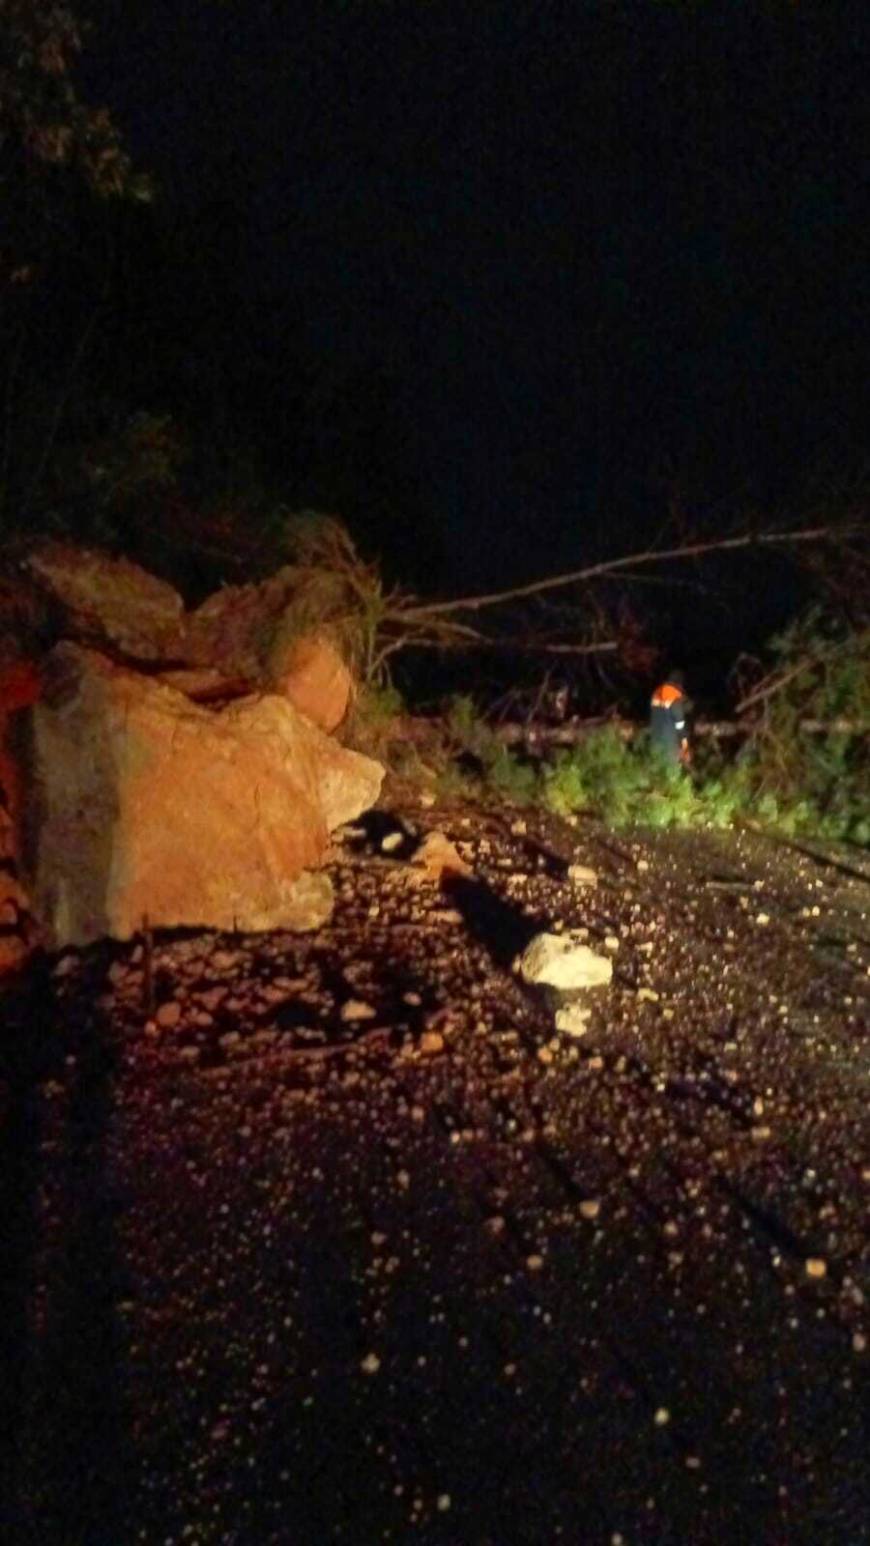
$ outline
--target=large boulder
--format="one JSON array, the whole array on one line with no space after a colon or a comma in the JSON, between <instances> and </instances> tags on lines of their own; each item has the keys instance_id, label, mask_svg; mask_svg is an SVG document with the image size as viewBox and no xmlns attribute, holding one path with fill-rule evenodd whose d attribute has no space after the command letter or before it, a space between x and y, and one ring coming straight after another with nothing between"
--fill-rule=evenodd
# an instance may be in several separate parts
<instances>
[{"instance_id":1,"label":"large boulder","mask_svg":"<svg viewBox=\"0 0 870 1546\"><path fill-rule=\"evenodd\" d=\"M59 542L48 542L32 551L26 562L27 571L55 610L60 632L99 647L108 647L135 660L152 661L177 657L181 644L184 606L181 596L173 587L129 560Z\"/></svg>"},{"instance_id":2,"label":"large boulder","mask_svg":"<svg viewBox=\"0 0 870 1546\"><path fill-rule=\"evenodd\" d=\"M226 587L210 596L185 618L183 657L190 666L217 669L227 681L246 680L288 698L307 717L327 732L336 729L346 714L353 688L352 675L327 620L336 610L336 595L328 577L318 581L305 571L287 565L262 583Z\"/></svg>"},{"instance_id":3,"label":"large boulder","mask_svg":"<svg viewBox=\"0 0 870 1546\"><path fill-rule=\"evenodd\" d=\"M269 676L274 690L287 698L302 713L326 732L332 732L341 724L347 712L353 689L352 677L346 663L337 647L328 637L314 633L301 635L288 641L284 647L277 641L268 663Z\"/></svg>"},{"instance_id":4,"label":"large boulder","mask_svg":"<svg viewBox=\"0 0 870 1546\"><path fill-rule=\"evenodd\" d=\"M183 658L189 666L214 668L229 680L239 678L255 681L262 678L272 643L293 595L293 571L284 569L263 583L226 586L210 595L201 605L185 616Z\"/></svg>"},{"instance_id":5,"label":"large boulder","mask_svg":"<svg viewBox=\"0 0 870 1546\"><path fill-rule=\"evenodd\" d=\"M216 711L198 705L163 683L145 678L77 645L62 643L46 658L42 699L31 711L32 798L27 855L30 893L49 946L80 945L105 936L127 939L144 925L253 930L299 927L302 915L324 909L323 889L299 878L322 858L330 830L360 814L376 800L384 772L380 764L337 745L280 697L270 694L239 699Z\"/></svg>"}]
</instances>

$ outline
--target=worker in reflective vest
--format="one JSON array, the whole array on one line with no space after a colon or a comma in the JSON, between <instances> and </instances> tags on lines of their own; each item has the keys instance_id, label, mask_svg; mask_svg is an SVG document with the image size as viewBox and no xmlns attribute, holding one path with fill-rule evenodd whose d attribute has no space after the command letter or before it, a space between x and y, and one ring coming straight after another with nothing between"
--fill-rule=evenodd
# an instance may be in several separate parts
<instances>
[{"instance_id":1,"label":"worker in reflective vest","mask_svg":"<svg viewBox=\"0 0 870 1546\"><path fill-rule=\"evenodd\" d=\"M692 705L684 690L684 678L682 672L674 670L653 692L650 705L650 720L649 725L652 742L670 761L687 765L692 760L688 736L687 717Z\"/></svg>"}]
</instances>

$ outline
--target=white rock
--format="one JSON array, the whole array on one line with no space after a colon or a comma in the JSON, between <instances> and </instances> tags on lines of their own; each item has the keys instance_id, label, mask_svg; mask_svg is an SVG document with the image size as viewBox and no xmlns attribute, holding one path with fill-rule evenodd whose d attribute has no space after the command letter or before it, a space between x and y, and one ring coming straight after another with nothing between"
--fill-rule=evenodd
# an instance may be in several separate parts
<instances>
[{"instance_id":1,"label":"white rock","mask_svg":"<svg viewBox=\"0 0 870 1546\"><path fill-rule=\"evenodd\" d=\"M387 834L383 839L381 843L382 852L389 853L393 852L401 846L404 840L404 834L399 831L394 831Z\"/></svg>"},{"instance_id":2,"label":"white rock","mask_svg":"<svg viewBox=\"0 0 870 1546\"><path fill-rule=\"evenodd\" d=\"M598 876L596 871L590 867L579 864L571 864L568 869L568 878L572 885L580 889L596 887L598 883Z\"/></svg>"},{"instance_id":3,"label":"white rock","mask_svg":"<svg viewBox=\"0 0 870 1546\"><path fill-rule=\"evenodd\" d=\"M555 1016L555 1023L556 1029L569 1035L576 1037L584 1035L588 1027L591 1010L578 1004L569 1004L558 1009Z\"/></svg>"},{"instance_id":4,"label":"white rock","mask_svg":"<svg viewBox=\"0 0 870 1546\"><path fill-rule=\"evenodd\" d=\"M550 986L564 991L601 986L609 983L612 977L612 963L609 958L599 955L586 945L578 941L575 930L561 935L542 933L534 937L520 957L518 965L520 974L526 982Z\"/></svg>"}]
</instances>

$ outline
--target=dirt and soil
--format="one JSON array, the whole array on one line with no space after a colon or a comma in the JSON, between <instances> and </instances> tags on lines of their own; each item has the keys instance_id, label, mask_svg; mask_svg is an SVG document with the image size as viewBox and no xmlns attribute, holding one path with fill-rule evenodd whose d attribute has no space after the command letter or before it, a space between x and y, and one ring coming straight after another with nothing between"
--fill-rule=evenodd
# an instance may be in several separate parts
<instances>
[{"instance_id":1,"label":"dirt and soil","mask_svg":"<svg viewBox=\"0 0 870 1546\"><path fill-rule=\"evenodd\" d=\"M8 1242L2 1276L5 1541L95 1546L419 1542L437 1546L724 1546L857 1546L870 1540L870 1227L870 873L858 860L790 849L756 836L628 836L508 810L392 802L338 842L330 865L338 894L332 922L312 936L160 936L153 948L100 946L51 961L3 1000L2 1204ZM613 985L598 992L582 1039L554 1032L554 1003L519 980L511 963L533 932L585 927L589 944L614 958ZM445 831L473 872L437 883L409 862L421 834ZM567 873L570 864L593 865L599 885L577 888Z\"/></svg>"}]
</instances>

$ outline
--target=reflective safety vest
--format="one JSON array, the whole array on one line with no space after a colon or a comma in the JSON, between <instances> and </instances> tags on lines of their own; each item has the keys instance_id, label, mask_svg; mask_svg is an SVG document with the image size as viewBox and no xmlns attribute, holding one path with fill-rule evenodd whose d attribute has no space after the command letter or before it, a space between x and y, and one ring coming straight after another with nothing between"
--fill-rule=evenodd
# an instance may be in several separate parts
<instances>
[{"instance_id":1,"label":"reflective safety vest","mask_svg":"<svg viewBox=\"0 0 870 1546\"><path fill-rule=\"evenodd\" d=\"M675 761L688 760L688 740L686 734L686 700L682 689L671 683L665 682L656 688L651 698L650 713L650 729L653 741Z\"/></svg>"}]
</instances>

